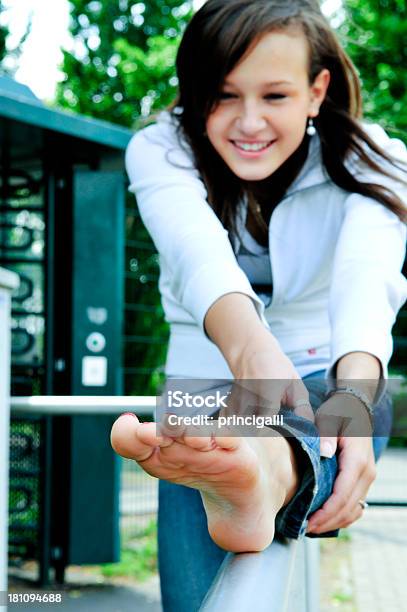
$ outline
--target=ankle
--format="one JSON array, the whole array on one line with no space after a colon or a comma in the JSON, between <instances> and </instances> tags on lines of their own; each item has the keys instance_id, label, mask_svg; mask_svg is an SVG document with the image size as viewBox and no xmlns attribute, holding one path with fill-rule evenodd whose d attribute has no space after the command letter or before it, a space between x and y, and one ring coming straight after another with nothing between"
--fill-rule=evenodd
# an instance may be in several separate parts
<instances>
[{"instance_id":1,"label":"ankle","mask_svg":"<svg viewBox=\"0 0 407 612\"><path fill-rule=\"evenodd\" d=\"M284 446L284 451L283 455L285 460L283 462L282 473L286 494L283 506L286 506L293 497L298 489L300 481L300 471L298 463L298 459L291 443L286 438L282 437L282 441Z\"/></svg>"}]
</instances>

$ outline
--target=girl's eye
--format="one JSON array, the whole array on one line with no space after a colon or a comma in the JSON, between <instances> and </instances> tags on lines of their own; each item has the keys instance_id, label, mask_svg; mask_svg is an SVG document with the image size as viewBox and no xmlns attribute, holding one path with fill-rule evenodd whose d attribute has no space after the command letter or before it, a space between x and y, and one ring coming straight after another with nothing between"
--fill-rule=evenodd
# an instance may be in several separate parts
<instances>
[{"instance_id":1,"label":"girl's eye","mask_svg":"<svg viewBox=\"0 0 407 612\"><path fill-rule=\"evenodd\" d=\"M277 93L271 93L264 96L265 100L281 100L286 98L287 97L285 94ZM219 100L226 100L235 99L238 97L237 94L232 93L228 92L220 92L218 96Z\"/></svg>"},{"instance_id":2,"label":"girl's eye","mask_svg":"<svg viewBox=\"0 0 407 612\"><path fill-rule=\"evenodd\" d=\"M221 100L225 100L235 98L236 96L235 94L227 92L220 92L219 95L219 99Z\"/></svg>"},{"instance_id":3,"label":"girl's eye","mask_svg":"<svg viewBox=\"0 0 407 612\"><path fill-rule=\"evenodd\" d=\"M265 96L266 99L275 100L279 100L283 99L287 97L285 94L273 93Z\"/></svg>"}]
</instances>

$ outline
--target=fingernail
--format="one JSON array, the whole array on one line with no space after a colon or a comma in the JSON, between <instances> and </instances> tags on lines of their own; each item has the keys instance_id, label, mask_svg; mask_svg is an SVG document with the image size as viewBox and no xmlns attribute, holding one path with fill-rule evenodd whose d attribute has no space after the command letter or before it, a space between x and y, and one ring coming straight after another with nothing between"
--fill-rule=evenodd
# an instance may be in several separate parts
<instances>
[{"instance_id":1,"label":"fingernail","mask_svg":"<svg viewBox=\"0 0 407 612\"><path fill-rule=\"evenodd\" d=\"M129 412L124 412L126 413L122 413L120 416L120 417L128 415L129 416L135 417L137 416L133 413Z\"/></svg>"},{"instance_id":2,"label":"fingernail","mask_svg":"<svg viewBox=\"0 0 407 612\"><path fill-rule=\"evenodd\" d=\"M332 458L335 452L335 450L333 446L330 442L326 441L325 441L321 444L320 455L327 458Z\"/></svg>"}]
</instances>

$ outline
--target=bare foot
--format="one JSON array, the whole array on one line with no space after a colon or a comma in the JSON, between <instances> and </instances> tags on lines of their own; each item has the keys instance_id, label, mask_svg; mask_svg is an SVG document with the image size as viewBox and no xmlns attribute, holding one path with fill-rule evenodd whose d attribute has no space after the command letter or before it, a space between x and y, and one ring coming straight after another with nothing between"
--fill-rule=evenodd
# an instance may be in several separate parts
<instances>
[{"instance_id":1,"label":"bare foot","mask_svg":"<svg viewBox=\"0 0 407 612\"><path fill-rule=\"evenodd\" d=\"M155 477L194 488L200 491L207 517L209 533L216 544L228 551L237 552L248 552L264 550L272 541L274 536L274 526L276 514L293 496L298 486L297 469L294 454L288 442L282 436L258 438L210 437L194 436L194 428L189 428L176 438L157 435L156 425L152 423L141 424L135 416L126 414L121 416L113 425L111 440L114 450L122 456L136 460L145 471Z\"/></svg>"}]
</instances>

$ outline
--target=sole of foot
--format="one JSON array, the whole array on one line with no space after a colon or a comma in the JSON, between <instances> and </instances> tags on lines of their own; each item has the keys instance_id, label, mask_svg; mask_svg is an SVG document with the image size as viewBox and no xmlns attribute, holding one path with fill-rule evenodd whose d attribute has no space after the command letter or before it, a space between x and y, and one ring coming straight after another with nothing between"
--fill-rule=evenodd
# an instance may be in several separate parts
<instances>
[{"instance_id":1,"label":"sole of foot","mask_svg":"<svg viewBox=\"0 0 407 612\"><path fill-rule=\"evenodd\" d=\"M120 455L136 461L149 475L199 490L207 517L209 534L217 545L230 552L252 552L264 550L273 540L276 513L291 499L298 485L294 455L288 442L278 434L272 437L256 438L234 437L230 435L204 436L195 427L166 429L165 435L160 433L155 423L140 423L136 415L124 414L114 423L111 435L112 448Z\"/></svg>"}]
</instances>

